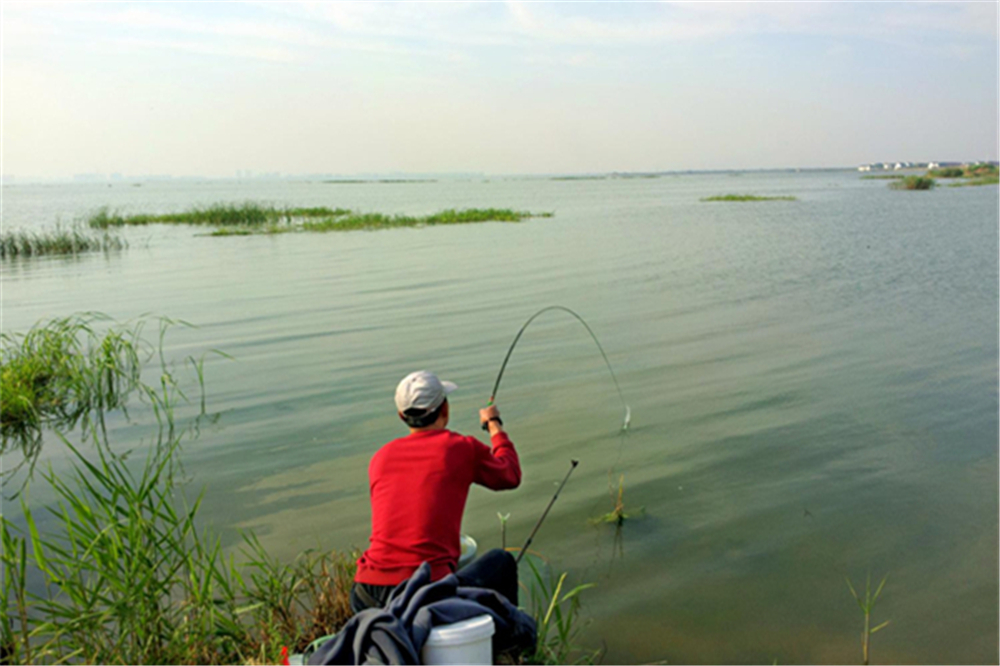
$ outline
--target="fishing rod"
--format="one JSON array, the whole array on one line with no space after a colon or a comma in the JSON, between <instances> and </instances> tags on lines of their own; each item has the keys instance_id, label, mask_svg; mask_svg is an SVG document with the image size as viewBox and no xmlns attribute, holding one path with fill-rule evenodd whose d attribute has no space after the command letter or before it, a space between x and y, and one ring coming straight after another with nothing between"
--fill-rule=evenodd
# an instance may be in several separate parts
<instances>
[{"instance_id":1,"label":"fishing rod","mask_svg":"<svg viewBox=\"0 0 1000 666\"><path fill-rule=\"evenodd\" d=\"M522 326L514 338L502 363L490 396L487 406L493 405L507 364L515 348L524 332L533 321L542 314L549 311L558 310L565 312L577 319L586 329L597 346L604 360L613 381L624 410L622 432L626 431L629 427L631 415L630 409L625 400L613 369L607 356L597 337L583 318L571 309L560 305L551 305L543 308L532 315ZM488 422L482 424L483 430L488 430Z\"/></svg>"},{"instance_id":2,"label":"fishing rod","mask_svg":"<svg viewBox=\"0 0 1000 666\"><path fill-rule=\"evenodd\" d=\"M523 557L532 542L535 535L551 509L570 476L578 464L579 461L575 459L571 461L571 467L557 489L539 520L535 525L528 538L515 560L515 564L518 564Z\"/></svg>"}]
</instances>

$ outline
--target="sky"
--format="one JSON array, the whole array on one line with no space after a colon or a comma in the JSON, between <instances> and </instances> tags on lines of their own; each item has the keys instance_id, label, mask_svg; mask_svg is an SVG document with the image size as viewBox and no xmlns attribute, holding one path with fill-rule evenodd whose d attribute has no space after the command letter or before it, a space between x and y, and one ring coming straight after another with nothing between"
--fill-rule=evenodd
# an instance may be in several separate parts
<instances>
[{"instance_id":1,"label":"sky","mask_svg":"<svg viewBox=\"0 0 1000 666\"><path fill-rule=\"evenodd\" d=\"M2 167L4 176L58 178L84 173L162 174L230 177L243 170L288 174L453 173L521 174L855 166L866 162L998 159L998 4L994 2L420 2L235 3L193 2L91 3L2 1L2 119Z\"/></svg>"}]
</instances>

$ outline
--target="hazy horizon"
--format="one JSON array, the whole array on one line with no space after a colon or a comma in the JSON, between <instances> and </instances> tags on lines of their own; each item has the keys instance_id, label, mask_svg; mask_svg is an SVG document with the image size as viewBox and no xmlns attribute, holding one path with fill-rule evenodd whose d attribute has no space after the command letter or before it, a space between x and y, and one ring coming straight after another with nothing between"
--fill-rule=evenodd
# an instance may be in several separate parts
<instances>
[{"instance_id":1,"label":"hazy horizon","mask_svg":"<svg viewBox=\"0 0 1000 666\"><path fill-rule=\"evenodd\" d=\"M16 181L72 178L77 174L233 178L238 172L336 175L445 174L524 175L814 168L847 168L864 163L993 160L998 158L997 3L972 1L945 3L326 3L3 3L2 8L2 172Z\"/></svg>"}]
</instances>

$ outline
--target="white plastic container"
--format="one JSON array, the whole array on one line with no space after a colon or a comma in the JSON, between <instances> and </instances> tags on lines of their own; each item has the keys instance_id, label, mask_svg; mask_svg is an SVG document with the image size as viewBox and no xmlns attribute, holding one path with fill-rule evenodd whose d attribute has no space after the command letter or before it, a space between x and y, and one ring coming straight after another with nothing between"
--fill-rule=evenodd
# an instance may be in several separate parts
<instances>
[{"instance_id":1,"label":"white plastic container","mask_svg":"<svg viewBox=\"0 0 1000 666\"><path fill-rule=\"evenodd\" d=\"M460 536L460 556L457 565L457 569L461 569L475 559L477 552L477 542L470 536L464 534Z\"/></svg>"},{"instance_id":2,"label":"white plastic container","mask_svg":"<svg viewBox=\"0 0 1000 666\"><path fill-rule=\"evenodd\" d=\"M493 619L488 615L481 615L460 622L433 628L421 652L422 664L441 665L465 664L472 665L492 665L492 637L495 631Z\"/></svg>"}]
</instances>

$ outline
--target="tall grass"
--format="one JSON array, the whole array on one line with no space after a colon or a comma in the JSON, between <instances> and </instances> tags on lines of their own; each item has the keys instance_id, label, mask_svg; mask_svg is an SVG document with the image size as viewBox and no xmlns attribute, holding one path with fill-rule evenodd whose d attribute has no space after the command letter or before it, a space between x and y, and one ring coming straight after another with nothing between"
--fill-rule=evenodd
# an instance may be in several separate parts
<instances>
[{"instance_id":1,"label":"tall grass","mask_svg":"<svg viewBox=\"0 0 1000 666\"><path fill-rule=\"evenodd\" d=\"M159 356L163 373L156 388L128 378L148 403L159 427L138 469L127 453L117 454L96 417L80 427L95 451L89 455L66 438L72 423L58 418L41 421L71 452L73 472L56 474L51 468L40 477L56 498L41 520L28 498L31 491L21 494L22 526L0 515L0 530L3 596L0 600L0 643L4 663L245 663L250 660L277 663L283 646L300 649L319 636L336 632L349 613L349 588L354 565L352 556L308 553L286 566L269 557L253 533L244 534L243 562L223 555L220 538L199 528L197 518L202 496L189 503L179 483L179 452L184 438L197 435L197 421L183 428L174 422L174 405L185 397L163 360L161 327ZM66 333L60 340L78 340L79 323L68 317L56 330ZM203 386L203 367L196 361L199 383ZM52 327L39 325L34 331L50 331ZM118 402L100 402L102 409Z\"/></svg>"},{"instance_id":2,"label":"tall grass","mask_svg":"<svg viewBox=\"0 0 1000 666\"><path fill-rule=\"evenodd\" d=\"M533 557L528 556L523 559L528 563L531 575L528 586L532 613L535 619L538 633L536 651L525 660L531 664L564 664L595 663L600 651L588 651L578 645L579 631L580 593L596 586L592 583L580 584L569 589L567 572L554 577L542 562L536 563Z\"/></svg>"},{"instance_id":3,"label":"tall grass","mask_svg":"<svg viewBox=\"0 0 1000 666\"><path fill-rule=\"evenodd\" d=\"M121 250L127 247L126 241L117 235L108 232L96 233L75 227L68 229L59 228L52 230L35 232L22 230L5 231L0 236L0 259L16 259L50 255L74 255L93 252L101 252L108 253Z\"/></svg>"},{"instance_id":4,"label":"tall grass","mask_svg":"<svg viewBox=\"0 0 1000 666\"><path fill-rule=\"evenodd\" d=\"M182 436L176 434L153 448L137 473L107 446L97 446L97 460L91 460L64 438L77 463L71 478L48 471L42 478L56 491L56 505L47 509L49 527L45 534L23 495L22 504L26 527L23 532L2 516L4 575L0 639L8 652L7 663L74 662L91 663L243 663L252 658L276 664L283 646L299 651L317 637L335 633L350 615L349 594L354 558L334 553L307 554L291 565L283 565L268 556L253 533L244 535L246 562L224 557L219 538L196 526L201 495L188 505L182 501L173 471ZM45 581L44 593L28 590L27 571L36 570Z\"/></svg>"}]
</instances>

